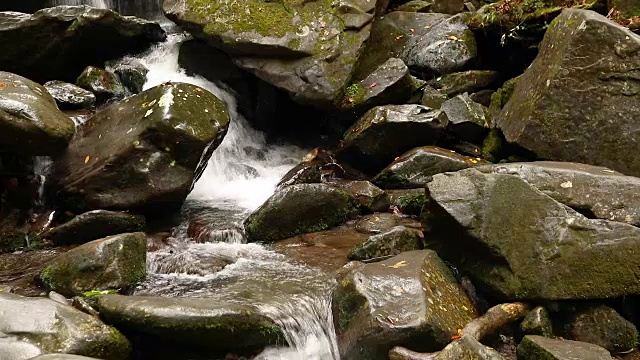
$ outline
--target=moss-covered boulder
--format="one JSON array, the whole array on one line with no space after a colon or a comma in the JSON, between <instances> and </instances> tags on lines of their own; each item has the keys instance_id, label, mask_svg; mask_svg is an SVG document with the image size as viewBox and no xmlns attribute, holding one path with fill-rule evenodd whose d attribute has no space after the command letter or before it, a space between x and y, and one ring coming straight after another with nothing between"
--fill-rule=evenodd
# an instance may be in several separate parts
<instances>
[{"instance_id":1,"label":"moss-covered boulder","mask_svg":"<svg viewBox=\"0 0 640 360\"><path fill-rule=\"evenodd\" d=\"M581 342L566 340L556 340L534 335L526 335L518 347L517 352L518 359L527 360L572 360L576 359L585 360L614 360L607 350L597 345Z\"/></svg>"},{"instance_id":2,"label":"moss-covered boulder","mask_svg":"<svg viewBox=\"0 0 640 360\"><path fill-rule=\"evenodd\" d=\"M431 181L433 175L445 172L455 171L471 167L483 163L481 159L464 156L453 151L434 146L417 147L409 151L399 157L392 163L380 172L373 180L374 184L384 189L400 189L423 188L427 182Z\"/></svg>"},{"instance_id":3,"label":"moss-covered boulder","mask_svg":"<svg viewBox=\"0 0 640 360\"><path fill-rule=\"evenodd\" d=\"M75 309L69 305L62 304L46 298L33 298L2 292L0 296L0 332L4 334L0 341L0 353L5 359L20 360L30 359L41 354L53 353L74 354L108 360L128 360L132 349L129 341L116 329L103 323L97 318Z\"/></svg>"},{"instance_id":4,"label":"moss-covered boulder","mask_svg":"<svg viewBox=\"0 0 640 360\"><path fill-rule=\"evenodd\" d=\"M417 231L403 226L397 226L380 234L373 235L361 243L357 244L348 254L348 259L352 260L363 261L375 259L381 259L390 256L397 255L405 251L418 250L422 248L422 243L420 235Z\"/></svg>"},{"instance_id":5,"label":"moss-covered boulder","mask_svg":"<svg viewBox=\"0 0 640 360\"><path fill-rule=\"evenodd\" d=\"M103 109L84 124L82 136L75 137L66 151L54 164L51 175L50 190L57 195L58 206L78 213L94 209L127 210L137 210L144 213L154 213L179 208L201 174L209 158L225 136L230 119L224 103L211 93L197 86L181 83L168 83L147 90L122 102L115 103Z\"/></svg>"},{"instance_id":6,"label":"moss-covered boulder","mask_svg":"<svg viewBox=\"0 0 640 360\"><path fill-rule=\"evenodd\" d=\"M520 329L524 335L538 335L550 338L554 337L553 336L553 324L549 313L543 306L538 306L526 314L520 325Z\"/></svg>"},{"instance_id":7,"label":"moss-covered boulder","mask_svg":"<svg viewBox=\"0 0 640 360\"><path fill-rule=\"evenodd\" d=\"M370 34L371 23L377 6L376 1L351 0L339 3L329 0L311 0L307 1L291 0L274 1L254 0L239 2L204 2L200 0L169 0L163 4L167 16L196 36L204 39L231 55L237 65L253 73L265 81L290 93L297 102L318 107L332 107L338 105L351 78L355 65L363 47Z\"/></svg>"},{"instance_id":8,"label":"moss-covered boulder","mask_svg":"<svg viewBox=\"0 0 640 360\"><path fill-rule=\"evenodd\" d=\"M48 288L69 297L91 291L118 290L127 290L143 280L146 274L146 262L147 240L143 232L116 235L97 240L84 244L56 257L40 274L40 278Z\"/></svg>"},{"instance_id":9,"label":"moss-covered boulder","mask_svg":"<svg viewBox=\"0 0 640 360\"><path fill-rule=\"evenodd\" d=\"M632 156L638 146L635 111L640 108L639 89L634 80L634 69L640 66L640 56L631 50L640 46L640 36L592 11L567 9L552 22L541 45L537 58L518 81L511 97L496 120L507 140L534 152L539 158L586 163L608 167L629 175L640 176L640 160Z\"/></svg>"},{"instance_id":10,"label":"moss-covered boulder","mask_svg":"<svg viewBox=\"0 0 640 360\"><path fill-rule=\"evenodd\" d=\"M57 245L80 244L90 241L113 235L130 232L143 231L145 224L145 220L144 216L140 215L104 210L94 210L79 215L70 220L47 231L43 236Z\"/></svg>"},{"instance_id":11,"label":"moss-covered boulder","mask_svg":"<svg viewBox=\"0 0 640 360\"><path fill-rule=\"evenodd\" d=\"M232 302L212 301L208 299L175 298L161 297L139 296L105 295L99 298L97 306L101 315L107 322L132 333L154 338L158 341L166 341L180 343L187 346L194 346L221 351L245 351L258 350L270 345L286 345L282 331L274 322L255 308L247 305L239 305Z\"/></svg>"},{"instance_id":12,"label":"moss-covered boulder","mask_svg":"<svg viewBox=\"0 0 640 360\"><path fill-rule=\"evenodd\" d=\"M435 175L432 182L427 184L427 200L422 214L428 246L436 249L441 257L457 266L474 281L477 286L503 300L522 299L574 299L607 298L633 294L640 290L640 283L634 280L640 275L640 259L636 254L640 249L638 241L640 229L624 223L589 218L549 197L517 176L505 174L487 174L474 169L466 169L457 172Z\"/></svg>"},{"instance_id":13,"label":"moss-covered boulder","mask_svg":"<svg viewBox=\"0 0 640 360\"><path fill-rule=\"evenodd\" d=\"M418 146L433 145L439 140L448 123L446 116L443 112L419 105L390 105L373 108L364 115L347 131L336 156L339 160L347 163L364 172L374 174L381 170L390 163L398 156L409 150Z\"/></svg>"},{"instance_id":14,"label":"moss-covered boulder","mask_svg":"<svg viewBox=\"0 0 640 360\"><path fill-rule=\"evenodd\" d=\"M60 109L68 110L79 109L89 109L96 103L96 96L91 92L72 84L55 80L45 83L44 86L51 95L52 95Z\"/></svg>"},{"instance_id":15,"label":"moss-covered boulder","mask_svg":"<svg viewBox=\"0 0 640 360\"><path fill-rule=\"evenodd\" d=\"M341 224L359 213L359 204L347 191L324 184L298 184L285 187L279 190L272 196L259 208L248 217L244 224L248 241L255 242L271 242L304 233L308 233L328 229Z\"/></svg>"},{"instance_id":16,"label":"moss-covered boulder","mask_svg":"<svg viewBox=\"0 0 640 360\"><path fill-rule=\"evenodd\" d=\"M113 73L104 69L92 66L89 66L81 73L76 81L76 85L95 94L96 98L98 104L102 104L108 101L118 100L123 99L126 95L126 89L118 77Z\"/></svg>"},{"instance_id":17,"label":"moss-covered boulder","mask_svg":"<svg viewBox=\"0 0 640 360\"><path fill-rule=\"evenodd\" d=\"M420 104L434 109L440 109L442 104L448 99L448 96L444 93L428 85L424 86Z\"/></svg>"},{"instance_id":18,"label":"moss-covered boulder","mask_svg":"<svg viewBox=\"0 0 640 360\"><path fill-rule=\"evenodd\" d=\"M14 152L36 155L53 155L62 151L68 144L75 132L75 126L72 120L62 113L58 108L54 99L44 87L24 77L7 72L0 72L0 148Z\"/></svg>"},{"instance_id":19,"label":"moss-covered boulder","mask_svg":"<svg viewBox=\"0 0 640 360\"><path fill-rule=\"evenodd\" d=\"M401 213L411 215L420 215L425 201L425 193L423 188L418 188L414 189L384 190L389 195L391 206L397 208Z\"/></svg>"},{"instance_id":20,"label":"moss-covered boulder","mask_svg":"<svg viewBox=\"0 0 640 360\"><path fill-rule=\"evenodd\" d=\"M470 99L469 94L462 94L446 101L442 104L441 109L446 114L449 121L448 132L458 140L478 144L482 143L489 131L490 123L488 115L488 109Z\"/></svg>"},{"instance_id":21,"label":"moss-covered boulder","mask_svg":"<svg viewBox=\"0 0 640 360\"><path fill-rule=\"evenodd\" d=\"M346 359L361 360L388 359L388 352L392 346L404 346L419 351L433 351L442 349L459 330L477 315L476 309L446 264L431 250L406 252L385 261L352 267L333 294L333 314L339 340L341 357Z\"/></svg>"},{"instance_id":22,"label":"moss-covered boulder","mask_svg":"<svg viewBox=\"0 0 640 360\"><path fill-rule=\"evenodd\" d=\"M34 15L12 12L0 12L0 47L4 49L0 57L0 69L13 72L43 83L50 80L59 80L73 82L86 66L102 64L107 60L118 58L126 54L143 50L153 43L165 39L166 35L160 26L156 23L132 17L125 17L112 10L94 8L86 6L60 6L39 10Z\"/></svg>"},{"instance_id":23,"label":"moss-covered boulder","mask_svg":"<svg viewBox=\"0 0 640 360\"><path fill-rule=\"evenodd\" d=\"M567 339L595 344L604 348L614 354L626 352L636 348L638 343L638 331L635 325L624 318L617 312L613 309L604 305L594 305L590 306L580 306L572 312L562 314L564 315L559 321L560 335Z\"/></svg>"}]
</instances>

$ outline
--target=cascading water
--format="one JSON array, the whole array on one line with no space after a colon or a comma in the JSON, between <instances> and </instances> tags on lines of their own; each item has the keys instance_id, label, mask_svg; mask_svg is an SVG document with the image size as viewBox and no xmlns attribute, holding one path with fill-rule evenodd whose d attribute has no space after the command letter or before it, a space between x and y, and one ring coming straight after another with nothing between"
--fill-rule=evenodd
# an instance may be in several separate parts
<instances>
[{"instance_id":1,"label":"cascading water","mask_svg":"<svg viewBox=\"0 0 640 360\"><path fill-rule=\"evenodd\" d=\"M184 220L167 241L169 245L148 254L148 279L134 291L140 295L195 297L235 302L251 306L270 317L283 328L289 348L268 348L256 358L263 360L339 360L332 317L330 293L336 282L329 275L320 270L294 263L282 255L257 244L246 244L240 224L247 214L266 200L273 192L278 181L284 173L300 161L305 152L298 147L267 144L264 135L252 129L237 112L234 97L220 87L200 77L187 75L178 65L179 44L186 38L186 34L171 34L165 43L158 45L138 59L150 69L145 89L168 81L193 83L212 92L225 102L232 117L230 128L223 142L215 152L202 176L196 184L183 209Z\"/></svg>"},{"instance_id":2,"label":"cascading water","mask_svg":"<svg viewBox=\"0 0 640 360\"><path fill-rule=\"evenodd\" d=\"M131 15L149 19L154 19L162 17L162 0L46 0L46 7L50 7L62 5L86 5L103 9L113 9L124 15Z\"/></svg>"}]
</instances>

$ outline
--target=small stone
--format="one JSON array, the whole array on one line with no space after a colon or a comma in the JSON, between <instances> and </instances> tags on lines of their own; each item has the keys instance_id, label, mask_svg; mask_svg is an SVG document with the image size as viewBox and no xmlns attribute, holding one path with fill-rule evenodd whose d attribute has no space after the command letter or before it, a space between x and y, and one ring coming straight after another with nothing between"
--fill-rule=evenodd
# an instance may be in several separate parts
<instances>
[{"instance_id":1,"label":"small stone","mask_svg":"<svg viewBox=\"0 0 640 360\"><path fill-rule=\"evenodd\" d=\"M449 121L448 130L456 139L472 143L481 144L489 130L488 110L483 106L471 100L467 94L462 94L448 100L441 105L441 110L445 112Z\"/></svg>"}]
</instances>

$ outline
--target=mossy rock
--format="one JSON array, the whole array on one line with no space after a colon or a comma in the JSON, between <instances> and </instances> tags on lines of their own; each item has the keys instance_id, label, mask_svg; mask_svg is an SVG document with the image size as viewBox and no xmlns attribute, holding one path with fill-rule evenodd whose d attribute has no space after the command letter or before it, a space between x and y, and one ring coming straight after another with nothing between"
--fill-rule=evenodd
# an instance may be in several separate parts
<instances>
[{"instance_id":1,"label":"mossy rock","mask_svg":"<svg viewBox=\"0 0 640 360\"><path fill-rule=\"evenodd\" d=\"M401 213L411 215L418 216L420 215L426 199L424 188L419 188L417 189L389 190L386 190L390 197L391 205L396 206Z\"/></svg>"},{"instance_id":2,"label":"mossy rock","mask_svg":"<svg viewBox=\"0 0 640 360\"><path fill-rule=\"evenodd\" d=\"M613 359L607 350L594 344L565 340L556 340L534 335L526 335L523 339L517 349L517 353L518 359L527 360L569 360L573 359L588 360L611 360Z\"/></svg>"}]
</instances>

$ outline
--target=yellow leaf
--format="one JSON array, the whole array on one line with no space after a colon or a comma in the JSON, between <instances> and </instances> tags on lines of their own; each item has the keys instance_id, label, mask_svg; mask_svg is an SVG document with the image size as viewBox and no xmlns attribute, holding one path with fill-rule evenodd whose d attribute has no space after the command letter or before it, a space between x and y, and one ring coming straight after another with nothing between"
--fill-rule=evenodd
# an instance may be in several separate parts
<instances>
[{"instance_id":1,"label":"yellow leaf","mask_svg":"<svg viewBox=\"0 0 640 360\"><path fill-rule=\"evenodd\" d=\"M400 268L401 267L407 266L406 261L401 261L389 267L396 269Z\"/></svg>"},{"instance_id":2,"label":"yellow leaf","mask_svg":"<svg viewBox=\"0 0 640 360\"><path fill-rule=\"evenodd\" d=\"M86 156L85 160L84 161L85 165L86 164L90 161L90 156Z\"/></svg>"},{"instance_id":3,"label":"yellow leaf","mask_svg":"<svg viewBox=\"0 0 640 360\"><path fill-rule=\"evenodd\" d=\"M458 39L456 36L452 35L447 38L451 40L457 41Z\"/></svg>"}]
</instances>

